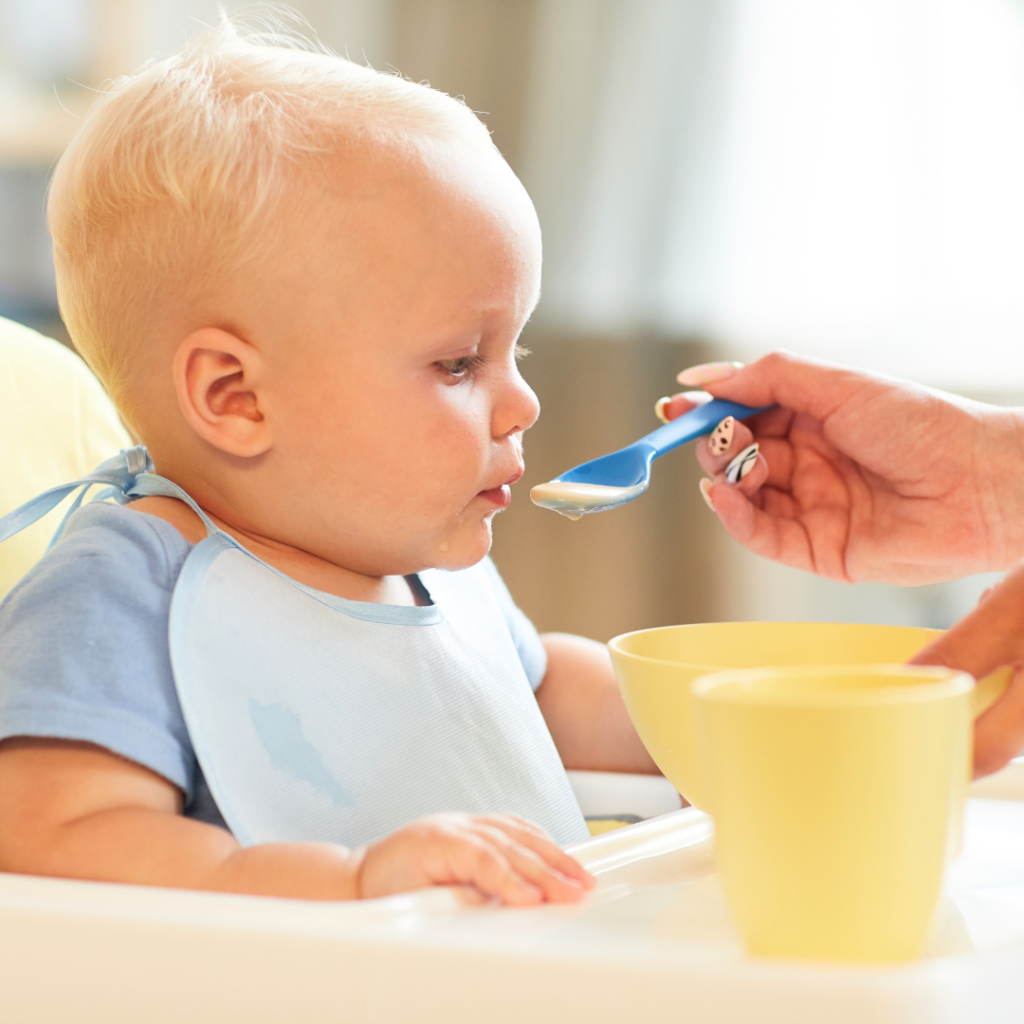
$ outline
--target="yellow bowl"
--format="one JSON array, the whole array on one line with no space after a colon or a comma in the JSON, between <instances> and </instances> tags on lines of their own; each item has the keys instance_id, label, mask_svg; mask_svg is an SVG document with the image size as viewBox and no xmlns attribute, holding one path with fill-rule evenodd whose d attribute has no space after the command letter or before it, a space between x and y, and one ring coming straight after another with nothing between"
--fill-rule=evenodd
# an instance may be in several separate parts
<instances>
[{"instance_id":1,"label":"yellow bowl","mask_svg":"<svg viewBox=\"0 0 1024 1024\"><path fill-rule=\"evenodd\" d=\"M915 627L817 623L745 622L683 625L638 631L614 637L608 645L624 701L637 732L661 771L693 805L707 809L698 767L690 684L700 676L726 669L811 665L898 664L906 661L938 636L942 631ZM974 694L975 715L980 714L1002 694L1009 682L1010 669L1001 669L978 684Z\"/></svg>"}]
</instances>

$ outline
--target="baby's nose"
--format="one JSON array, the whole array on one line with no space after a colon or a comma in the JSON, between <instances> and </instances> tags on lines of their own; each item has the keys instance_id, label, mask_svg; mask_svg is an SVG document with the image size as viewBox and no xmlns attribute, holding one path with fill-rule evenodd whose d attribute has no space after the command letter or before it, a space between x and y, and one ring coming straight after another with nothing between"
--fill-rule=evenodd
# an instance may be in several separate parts
<instances>
[{"instance_id":1,"label":"baby's nose","mask_svg":"<svg viewBox=\"0 0 1024 1024\"><path fill-rule=\"evenodd\" d=\"M495 436L502 437L524 432L534 425L539 415L540 405L535 393L520 375L516 373L502 400L495 408L493 426Z\"/></svg>"}]
</instances>

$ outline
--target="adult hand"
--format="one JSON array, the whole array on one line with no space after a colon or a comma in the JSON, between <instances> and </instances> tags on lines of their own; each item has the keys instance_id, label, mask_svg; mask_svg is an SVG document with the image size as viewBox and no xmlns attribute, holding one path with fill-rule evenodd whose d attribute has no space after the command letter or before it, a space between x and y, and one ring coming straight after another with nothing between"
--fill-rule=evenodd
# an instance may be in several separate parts
<instances>
[{"instance_id":1,"label":"adult hand","mask_svg":"<svg viewBox=\"0 0 1024 1024\"><path fill-rule=\"evenodd\" d=\"M1005 569L1024 554L1024 425L1019 412L975 402L894 379L859 372L782 353L773 353L747 366L726 363L706 364L681 372L679 382L719 397L756 406L775 404L779 407L735 426L731 447L716 456L703 438L697 445L698 459L714 481L701 489L731 536L759 555L833 579L851 582L876 581L911 585L942 581L981 571ZM748 477L733 486L726 482L724 469L753 438L761 452ZM693 396L681 393L660 406L670 420L696 404Z\"/></svg>"},{"instance_id":2,"label":"adult hand","mask_svg":"<svg viewBox=\"0 0 1024 1024\"><path fill-rule=\"evenodd\" d=\"M976 720L975 727L974 767L976 777L989 774L1002 767L1024 747L1024 600L1024 565L1021 565L983 596L977 607L934 642L912 659L913 664L944 665L966 671L980 679L1001 666L1010 665L1015 669L1008 691Z\"/></svg>"}]
</instances>

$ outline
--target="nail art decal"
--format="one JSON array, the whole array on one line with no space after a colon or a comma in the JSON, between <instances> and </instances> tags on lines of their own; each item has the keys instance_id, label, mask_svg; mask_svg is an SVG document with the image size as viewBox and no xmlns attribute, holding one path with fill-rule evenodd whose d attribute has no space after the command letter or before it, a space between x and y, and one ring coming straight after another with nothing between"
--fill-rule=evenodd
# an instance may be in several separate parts
<instances>
[{"instance_id":1,"label":"nail art decal","mask_svg":"<svg viewBox=\"0 0 1024 1024\"><path fill-rule=\"evenodd\" d=\"M669 421L664 412L665 406L672 400L668 395L659 399L655 404L654 411L657 418L663 423L667 424Z\"/></svg>"},{"instance_id":2,"label":"nail art decal","mask_svg":"<svg viewBox=\"0 0 1024 1024\"><path fill-rule=\"evenodd\" d=\"M722 420L710 435L708 439L708 447L710 454L716 457L724 456L732 446L735 423L734 417L730 416Z\"/></svg>"},{"instance_id":3,"label":"nail art decal","mask_svg":"<svg viewBox=\"0 0 1024 1024\"><path fill-rule=\"evenodd\" d=\"M699 488L703 499L709 508L714 511L714 505L710 493L711 488L714 485L712 480L708 478L702 478L699 483Z\"/></svg>"},{"instance_id":4,"label":"nail art decal","mask_svg":"<svg viewBox=\"0 0 1024 1024\"><path fill-rule=\"evenodd\" d=\"M758 443L754 443L738 454L728 465L725 472L726 482L731 485L736 485L750 473L755 465L759 449Z\"/></svg>"}]
</instances>

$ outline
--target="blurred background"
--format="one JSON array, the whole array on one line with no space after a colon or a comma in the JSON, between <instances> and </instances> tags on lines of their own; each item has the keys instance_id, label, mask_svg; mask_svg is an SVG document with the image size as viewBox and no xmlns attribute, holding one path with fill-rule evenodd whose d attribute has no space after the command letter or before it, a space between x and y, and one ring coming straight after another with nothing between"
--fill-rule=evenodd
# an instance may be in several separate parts
<instances>
[{"instance_id":1,"label":"blurred background","mask_svg":"<svg viewBox=\"0 0 1024 1024\"><path fill-rule=\"evenodd\" d=\"M528 472L496 526L495 558L516 598L540 628L574 631L603 640L625 630L678 622L741 619L869 621L944 626L969 609L990 577L920 588L832 584L754 559L726 537L700 499L692 451L675 452L658 463L649 494L626 508L573 523L529 504L529 487L654 429L653 402L673 390L676 371L709 358L749 359L776 346L897 375L1003 405L1024 403L1024 0L603 0L297 0L292 4L335 51L463 97L484 121L537 204L545 240L544 294L523 341L534 351L523 367L545 410L526 440ZM0 313L70 343L57 311L44 209L49 170L101 83L175 50L216 15L212 0L0 0Z\"/></svg>"}]
</instances>

